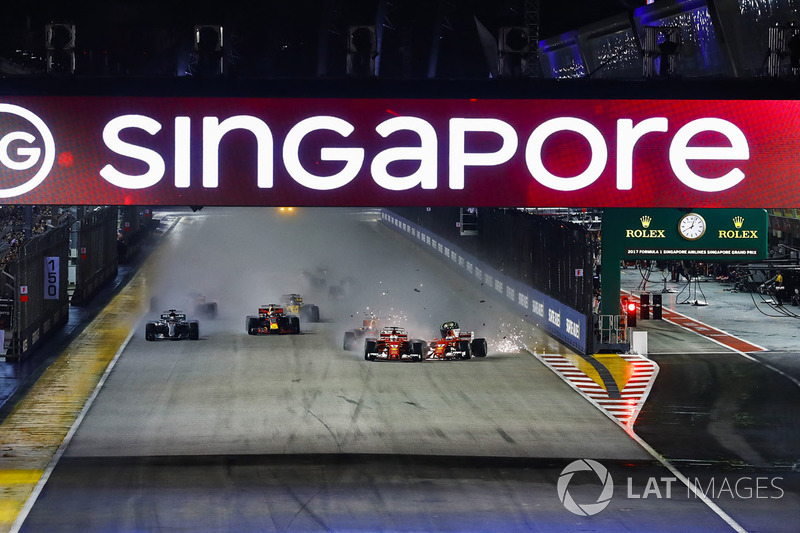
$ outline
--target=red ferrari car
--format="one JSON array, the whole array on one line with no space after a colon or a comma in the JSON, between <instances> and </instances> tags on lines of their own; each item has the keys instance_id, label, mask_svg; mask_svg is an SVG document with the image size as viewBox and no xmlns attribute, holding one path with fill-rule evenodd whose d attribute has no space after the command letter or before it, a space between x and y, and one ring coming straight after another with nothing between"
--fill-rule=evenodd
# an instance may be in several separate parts
<instances>
[{"instance_id":1,"label":"red ferrari car","mask_svg":"<svg viewBox=\"0 0 800 533\"><path fill-rule=\"evenodd\" d=\"M366 338L365 343L364 352L366 360L373 361L376 359L406 361L422 361L425 355L427 347L425 341L418 339L409 340L408 335L405 329L398 327L392 326L381 329L378 337Z\"/></svg>"},{"instance_id":2,"label":"red ferrari car","mask_svg":"<svg viewBox=\"0 0 800 533\"><path fill-rule=\"evenodd\" d=\"M441 337L433 340L428 345L428 350L426 358L435 360L456 359L470 359L473 355L476 357L486 357L487 353L487 341L483 338L475 338L472 331L461 332L458 322L450 321L442 324L440 328Z\"/></svg>"}]
</instances>

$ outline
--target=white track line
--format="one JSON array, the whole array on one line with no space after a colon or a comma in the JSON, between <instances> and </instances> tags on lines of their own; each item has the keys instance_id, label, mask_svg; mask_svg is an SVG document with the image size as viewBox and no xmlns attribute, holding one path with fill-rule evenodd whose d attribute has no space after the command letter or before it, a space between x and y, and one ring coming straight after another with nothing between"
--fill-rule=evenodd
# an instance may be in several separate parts
<instances>
[{"instance_id":1,"label":"white track line","mask_svg":"<svg viewBox=\"0 0 800 533\"><path fill-rule=\"evenodd\" d=\"M101 378L59 447L48 464L42 475L10 529L8 533L18 533L21 527L34 505L49 478L63 454L101 389L130 340L146 315L144 312L139 318L110 362ZM170 232L181 220L181 216L174 216L162 234L162 236ZM173 216L167 215L163 219Z\"/></svg>"},{"instance_id":2,"label":"white track line","mask_svg":"<svg viewBox=\"0 0 800 533\"><path fill-rule=\"evenodd\" d=\"M59 447L51 459L43 473L9 531L9 533L18 533L22 525L35 504L37 499L77 430L114 367L119 358L137 329L143 317L140 317L133 329L131 330L107 367L104 373L90 396L85 403L81 411Z\"/></svg>"},{"instance_id":3,"label":"white track line","mask_svg":"<svg viewBox=\"0 0 800 533\"><path fill-rule=\"evenodd\" d=\"M534 356L582 396L622 429L636 442L656 460L685 485L690 491L733 529L738 533L747 533L747 531L700 490L685 476L680 472L649 445L618 419L595 400L581 390L578 386L563 375L539 354L530 350L523 348ZM658 365L652 362L655 366L652 382L647 388L646 394L642 396L642 405L646 399L658 373Z\"/></svg>"}]
</instances>

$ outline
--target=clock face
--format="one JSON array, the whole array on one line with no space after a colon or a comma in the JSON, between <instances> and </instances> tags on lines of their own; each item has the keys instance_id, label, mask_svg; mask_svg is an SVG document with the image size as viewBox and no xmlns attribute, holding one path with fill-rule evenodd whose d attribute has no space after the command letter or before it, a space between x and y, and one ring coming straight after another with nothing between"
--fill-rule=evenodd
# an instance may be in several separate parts
<instances>
[{"instance_id":1,"label":"clock face","mask_svg":"<svg viewBox=\"0 0 800 533\"><path fill-rule=\"evenodd\" d=\"M696 240L703 236L706 230L706 223L704 219L701 215L694 213L689 213L682 217L679 222L679 232L682 237L688 240Z\"/></svg>"}]
</instances>

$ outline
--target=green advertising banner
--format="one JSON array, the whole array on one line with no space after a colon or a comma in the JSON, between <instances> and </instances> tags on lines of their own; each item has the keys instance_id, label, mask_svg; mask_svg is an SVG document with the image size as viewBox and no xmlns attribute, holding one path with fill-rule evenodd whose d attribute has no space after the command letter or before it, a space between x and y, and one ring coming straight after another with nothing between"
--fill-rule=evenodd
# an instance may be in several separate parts
<instances>
[{"instance_id":1,"label":"green advertising banner","mask_svg":"<svg viewBox=\"0 0 800 533\"><path fill-rule=\"evenodd\" d=\"M602 236L605 253L607 243L622 253L619 259L661 259L723 261L760 260L767 256L768 213L762 209L622 209L604 210Z\"/></svg>"},{"instance_id":2,"label":"green advertising banner","mask_svg":"<svg viewBox=\"0 0 800 533\"><path fill-rule=\"evenodd\" d=\"M601 285L602 293L615 295L611 299L602 298L601 314L619 314L620 272L619 261L627 259L660 260L680 260L720 262L727 261L757 261L766 258L768 253L768 215L765 209L735 209L723 208L701 209L643 208L611 208L603 210L602 229L602 258Z\"/></svg>"}]
</instances>

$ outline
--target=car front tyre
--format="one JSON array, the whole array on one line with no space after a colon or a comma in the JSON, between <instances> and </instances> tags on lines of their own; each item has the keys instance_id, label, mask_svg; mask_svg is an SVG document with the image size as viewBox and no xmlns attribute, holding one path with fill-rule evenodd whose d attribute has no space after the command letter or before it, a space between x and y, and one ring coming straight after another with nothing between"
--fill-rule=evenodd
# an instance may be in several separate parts
<instances>
[{"instance_id":1,"label":"car front tyre","mask_svg":"<svg viewBox=\"0 0 800 533\"><path fill-rule=\"evenodd\" d=\"M145 338L146 341L154 341L156 337L155 330L155 325L151 323L147 323L146 325Z\"/></svg>"},{"instance_id":2,"label":"car front tyre","mask_svg":"<svg viewBox=\"0 0 800 533\"><path fill-rule=\"evenodd\" d=\"M373 354L376 350L376 342L368 340L369 341L365 341L364 356L366 360L370 361L374 361L375 357Z\"/></svg>"},{"instance_id":3,"label":"car front tyre","mask_svg":"<svg viewBox=\"0 0 800 533\"><path fill-rule=\"evenodd\" d=\"M199 338L199 323L197 322L192 322L190 323L189 324L189 337L188 335L189 340L198 340Z\"/></svg>"},{"instance_id":4,"label":"car front tyre","mask_svg":"<svg viewBox=\"0 0 800 533\"><path fill-rule=\"evenodd\" d=\"M471 345L469 341L459 341L459 348L461 352L461 357L466 360L472 358L472 349Z\"/></svg>"}]
</instances>

